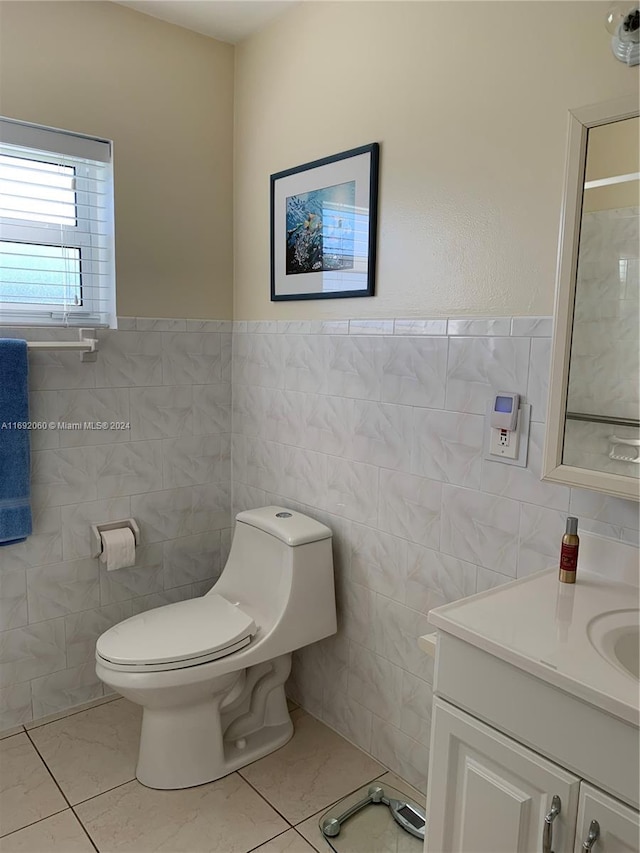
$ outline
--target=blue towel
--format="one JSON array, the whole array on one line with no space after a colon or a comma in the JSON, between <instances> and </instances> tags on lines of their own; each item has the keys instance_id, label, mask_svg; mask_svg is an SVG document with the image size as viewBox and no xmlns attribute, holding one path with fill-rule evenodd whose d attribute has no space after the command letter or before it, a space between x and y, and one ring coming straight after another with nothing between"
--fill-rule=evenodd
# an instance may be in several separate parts
<instances>
[{"instance_id":1,"label":"blue towel","mask_svg":"<svg viewBox=\"0 0 640 853\"><path fill-rule=\"evenodd\" d=\"M32 523L30 501L30 438L27 426L29 418L28 399L28 367L27 344L25 340L0 339L0 546L22 542L32 531ZM20 423L26 427L21 430L15 426Z\"/></svg>"}]
</instances>

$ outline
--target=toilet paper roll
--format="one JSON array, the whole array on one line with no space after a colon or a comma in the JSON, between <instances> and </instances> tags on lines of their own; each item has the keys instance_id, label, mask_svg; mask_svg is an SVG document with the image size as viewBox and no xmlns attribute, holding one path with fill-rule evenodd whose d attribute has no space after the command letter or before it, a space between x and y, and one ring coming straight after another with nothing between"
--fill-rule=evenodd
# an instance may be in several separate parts
<instances>
[{"instance_id":1,"label":"toilet paper roll","mask_svg":"<svg viewBox=\"0 0 640 853\"><path fill-rule=\"evenodd\" d=\"M135 540L134 535L131 529L127 528L119 528L101 532L102 548L100 559L106 566L107 571L111 571L135 565Z\"/></svg>"}]
</instances>

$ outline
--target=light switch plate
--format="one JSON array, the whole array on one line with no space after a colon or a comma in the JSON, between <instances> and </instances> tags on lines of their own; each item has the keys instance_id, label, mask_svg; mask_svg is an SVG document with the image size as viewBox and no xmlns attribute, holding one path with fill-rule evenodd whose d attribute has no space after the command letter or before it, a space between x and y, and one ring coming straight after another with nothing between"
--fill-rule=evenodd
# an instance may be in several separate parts
<instances>
[{"instance_id":1,"label":"light switch plate","mask_svg":"<svg viewBox=\"0 0 640 853\"><path fill-rule=\"evenodd\" d=\"M527 466L529 437L530 430L531 404L521 404L519 409L518 430L518 456L514 460L506 456L496 455L491 453L491 436L492 430L490 424L494 401L492 399L487 403L484 427L484 432L483 455L485 459L493 462L525 467Z\"/></svg>"}]
</instances>

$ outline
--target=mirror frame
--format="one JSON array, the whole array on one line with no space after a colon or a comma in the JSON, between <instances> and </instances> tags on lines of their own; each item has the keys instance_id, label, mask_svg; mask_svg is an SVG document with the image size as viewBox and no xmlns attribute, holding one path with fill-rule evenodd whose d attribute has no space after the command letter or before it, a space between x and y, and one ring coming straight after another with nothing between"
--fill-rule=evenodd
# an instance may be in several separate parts
<instances>
[{"instance_id":1,"label":"mirror frame","mask_svg":"<svg viewBox=\"0 0 640 853\"><path fill-rule=\"evenodd\" d=\"M542 479L576 487L594 490L626 499L640 500L640 480L618 474L590 470L562 464L574 308L577 277L577 268L588 131L594 127L639 116L638 99L634 96L627 96L610 101L570 110L566 166L559 238L552 348Z\"/></svg>"}]
</instances>

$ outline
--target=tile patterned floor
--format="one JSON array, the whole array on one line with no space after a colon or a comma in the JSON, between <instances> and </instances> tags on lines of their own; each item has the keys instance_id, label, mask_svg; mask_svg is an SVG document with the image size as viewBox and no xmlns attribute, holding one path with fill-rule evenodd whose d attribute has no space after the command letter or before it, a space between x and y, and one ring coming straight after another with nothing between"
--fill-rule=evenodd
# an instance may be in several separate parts
<instances>
[{"instance_id":1,"label":"tile patterned floor","mask_svg":"<svg viewBox=\"0 0 640 853\"><path fill-rule=\"evenodd\" d=\"M250 853L332 853L318 829L318 817L337 801L380 777L412 796L419 796L376 761L299 708L292 712L296 733L284 748L222 779L194 788L177 791L158 791L144 787L134 779L140 723L140 708L123 699L116 698L108 702L0 739L0 852L5 853L115 853L119 851L134 853ZM372 825L370 839L355 830L341 839L340 853L384 853L388 850L406 850L391 839L380 817Z\"/></svg>"}]
</instances>

